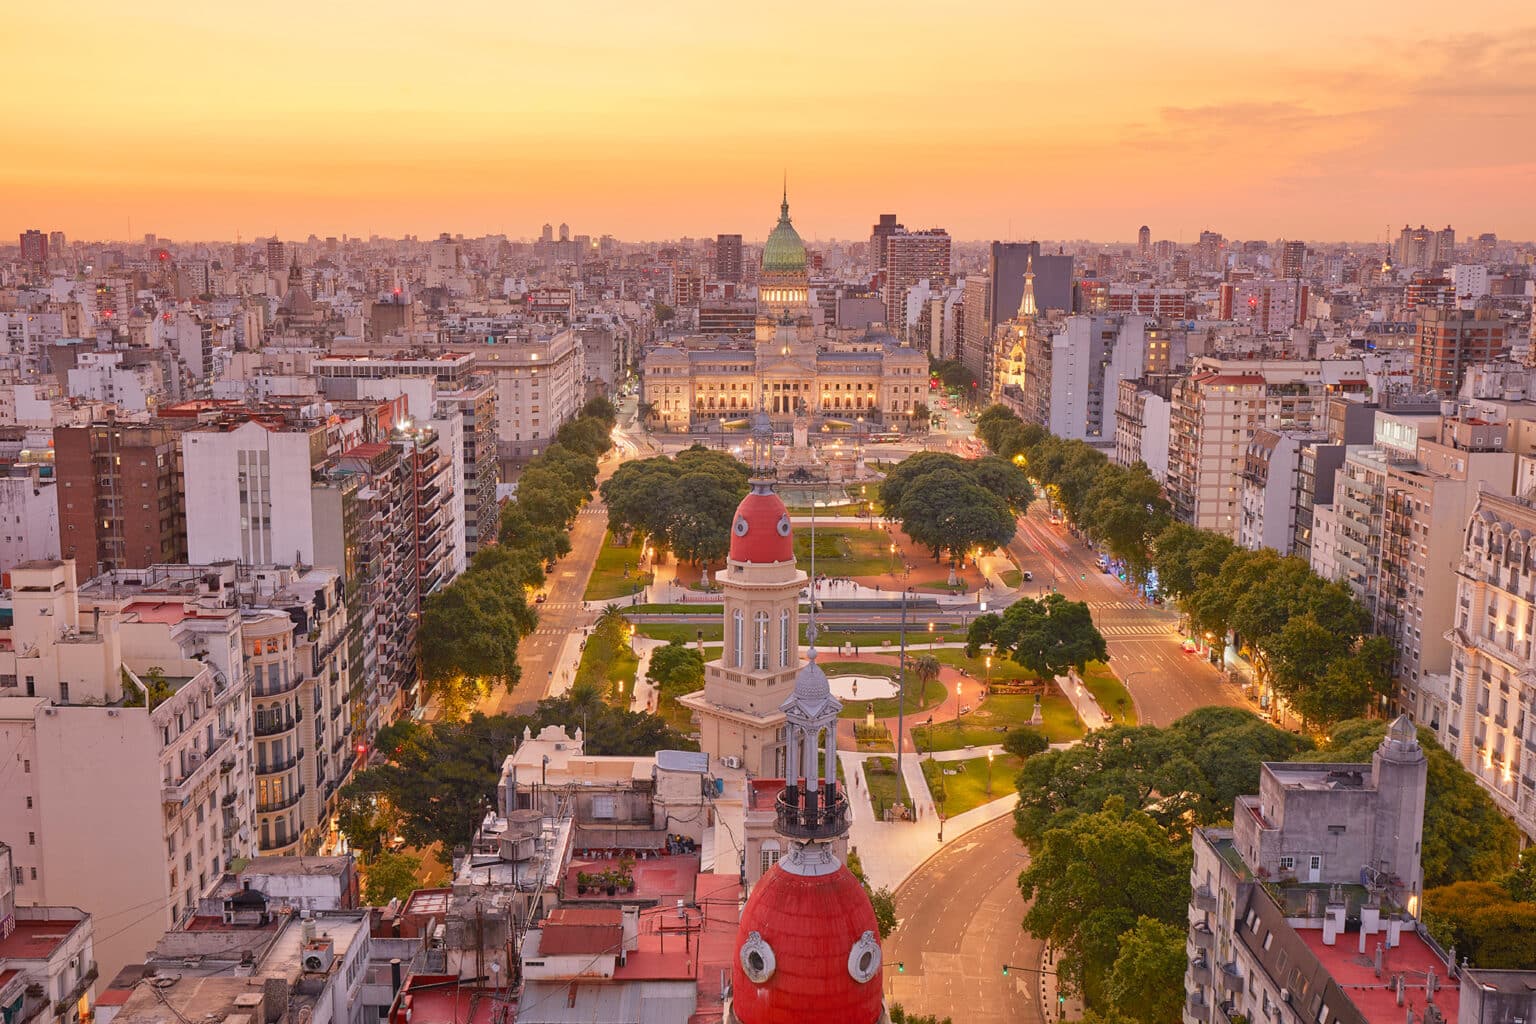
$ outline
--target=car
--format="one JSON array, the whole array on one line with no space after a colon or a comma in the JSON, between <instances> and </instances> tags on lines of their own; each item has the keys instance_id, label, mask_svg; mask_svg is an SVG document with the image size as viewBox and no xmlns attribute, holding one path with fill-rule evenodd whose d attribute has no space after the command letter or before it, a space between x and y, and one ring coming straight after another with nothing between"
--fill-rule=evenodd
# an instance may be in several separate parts
<instances>
[{"instance_id":1,"label":"car","mask_svg":"<svg viewBox=\"0 0 1536 1024\"><path fill-rule=\"evenodd\" d=\"M1187 654L1192 654L1196 652L1198 648L1197 643L1192 639L1185 639L1182 644L1183 651Z\"/></svg>"},{"instance_id":2,"label":"car","mask_svg":"<svg viewBox=\"0 0 1536 1024\"><path fill-rule=\"evenodd\" d=\"M1032 571L1026 570L1022 572L1022 579L1027 582L1032 581L1034 577Z\"/></svg>"},{"instance_id":3,"label":"car","mask_svg":"<svg viewBox=\"0 0 1536 1024\"><path fill-rule=\"evenodd\" d=\"M545 602L547 598L547 594L541 592L536 595L535 600L537 604L541 604Z\"/></svg>"}]
</instances>

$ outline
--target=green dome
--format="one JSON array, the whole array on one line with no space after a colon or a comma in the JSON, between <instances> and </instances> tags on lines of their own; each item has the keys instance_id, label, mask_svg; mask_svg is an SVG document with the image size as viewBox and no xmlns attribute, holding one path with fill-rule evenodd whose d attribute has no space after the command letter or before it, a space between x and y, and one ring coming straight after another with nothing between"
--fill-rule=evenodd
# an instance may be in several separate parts
<instances>
[{"instance_id":1,"label":"green dome","mask_svg":"<svg viewBox=\"0 0 1536 1024\"><path fill-rule=\"evenodd\" d=\"M770 272L780 272L805 273L807 266L807 257L803 242L790 222L787 194L781 205L781 217L765 243L762 258L762 270Z\"/></svg>"}]
</instances>

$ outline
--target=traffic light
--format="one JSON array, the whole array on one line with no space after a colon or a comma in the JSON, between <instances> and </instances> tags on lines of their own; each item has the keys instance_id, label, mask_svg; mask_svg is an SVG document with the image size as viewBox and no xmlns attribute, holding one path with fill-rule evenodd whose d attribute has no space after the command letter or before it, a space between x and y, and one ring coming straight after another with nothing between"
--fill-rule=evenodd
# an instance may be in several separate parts
<instances>
[{"instance_id":1,"label":"traffic light","mask_svg":"<svg viewBox=\"0 0 1536 1024\"><path fill-rule=\"evenodd\" d=\"M1058 993L1058 1015L1060 1016L1064 1011L1065 995Z\"/></svg>"},{"instance_id":2,"label":"traffic light","mask_svg":"<svg viewBox=\"0 0 1536 1024\"><path fill-rule=\"evenodd\" d=\"M1009 965L1003 963L1002 968L1002 973L1004 976L1008 976L1010 971Z\"/></svg>"},{"instance_id":3,"label":"traffic light","mask_svg":"<svg viewBox=\"0 0 1536 1024\"><path fill-rule=\"evenodd\" d=\"M905 969L904 961L898 961L897 968L899 973L904 973Z\"/></svg>"}]
</instances>

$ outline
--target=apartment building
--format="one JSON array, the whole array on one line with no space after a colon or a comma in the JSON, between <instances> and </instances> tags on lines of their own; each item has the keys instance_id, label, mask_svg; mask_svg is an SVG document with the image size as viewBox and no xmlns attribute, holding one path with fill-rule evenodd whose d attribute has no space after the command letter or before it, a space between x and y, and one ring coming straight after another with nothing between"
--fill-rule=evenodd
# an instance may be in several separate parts
<instances>
[{"instance_id":1,"label":"apartment building","mask_svg":"<svg viewBox=\"0 0 1536 1024\"><path fill-rule=\"evenodd\" d=\"M0 1012L7 1024L74 1024L92 1019L99 971L94 954L94 932L92 916L75 907L17 904L15 888L20 882L9 845L0 841Z\"/></svg>"},{"instance_id":2,"label":"apartment building","mask_svg":"<svg viewBox=\"0 0 1536 1024\"><path fill-rule=\"evenodd\" d=\"M886 309L886 321L889 330L904 340L909 336L906 312L908 290L920 282L942 279L949 276L951 263L951 238L944 229L936 228L914 232L902 230L884 237L884 284L882 296Z\"/></svg>"},{"instance_id":3,"label":"apartment building","mask_svg":"<svg viewBox=\"0 0 1536 1024\"><path fill-rule=\"evenodd\" d=\"M1240 525L1240 483L1247 449L1256 429L1310 431L1321 429L1329 394L1363 393L1367 387L1363 363L1358 360L1273 360L1200 357L1190 373L1172 390L1167 492L1176 516L1184 521L1237 539Z\"/></svg>"},{"instance_id":4,"label":"apartment building","mask_svg":"<svg viewBox=\"0 0 1536 1024\"><path fill-rule=\"evenodd\" d=\"M1092 444L1109 445L1115 441L1119 382L1167 371L1166 353L1147 338L1151 318L1134 315L1079 315L1067 317L1058 328L1038 327L1028 332L1024 369L1023 401L1030 421L1039 423L1060 438L1084 440Z\"/></svg>"},{"instance_id":5,"label":"apartment building","mask_svg":"<svg viewBox=\"0 0 1536 1024\"><path fill-rule=\"evenodd\" d=\"M0 571L7 571L12 566L33 560L56 559L60 556L60 539L57 492L52 465L44 463L15 462L8 464L0 463Z\"/></svg>"},{"instance_id":6,"label":"apartment building","mask_svg":"<svg viewBox=\"0 0 1536 1024\"><path fill-rule=\"evenodd\" d=\"M1496 308L1490 302L1482 302L1473 310L1427 308L1421 311L1417 327L1414 387L1421 393L1434 391L1443 397L1457 394L1470 367L1494 361L1502 355L1508 341L1505 324L1499 319Z\"/></svg>"},{"instance_id":7,"label":"apartment building","mask_svg":"<svg viewBox=\"0 0 1536 1024\"><path fill-rule=\"evenodd\" d=\"M1428 761L1406 715L1393 722L1369 764L1262 763L1258 795L1238 796L1231 828L1197 828L1193 838L1184 1024L1229 1024L1241 1020L1296 1024L1402 1024L1404 995L1412 1000L1414 1019L1434 1024L1488 1022L1508 1019L1497 1014L1472 1012L1483 1000L1469 996L1476 988L1421 926L1421 843Z\"/></svg>"},{"instance_id":8,"label":"apartment building","mask_svg":"<svg viewBox=\"0 0 1536 1024\"><path fill-rule=\"evenodd\" d=\"M184 914L231 859L252 854L254 845L242 823L250 821L249 687L240 656L240 615L235 609L124 598L82 602L72 560L28 563L10 570L10 590L0 601L10 616L0 635L0 762L15 767L0 795L0 833L17 838L13 851L18 902L77 906L114 923L112 933L97 940L97 954L109 976ZM102 871L103 850L109 851L113 870Z\"/></svg>"},{"instance_id":9,"label":"apartment building","mask_svg":"<svg viewBox=\"0 0 1536 1024\"><path fill-rule=\"evenodd\" d=\"M1448 707L1441 741L1487 790L1501 811L1513 819L1528 842L1536 841L1536 685L1532 671L1536 656L1536 544L1536 503L1528 497L1507 496L1485 489L1476 495L1469 522L1465 522L1454 597L1454 621L1445 632L1452 645ZM1521 458L1520 493L1525 496L1536 477L1531 458Z\"/></svg>"},{"instance_id":10,"label":"apartment building","mask_svg":"<svg viewBox=\"0 0 1536 1024\"><path fill-rule=\"evenodd\" d=\"M1145 463L1153 477L1161 483L1166 481L1168 467L1171 389L1178 378L1171 375L1157 375L1135 380L1119 380L1116 398L1114 462L1123 466L1131 466L1139 461Z\"/></svg>"},{"instance_id":11,"label":"apartment building","mask_svg":"<svg viewBox=\"0 0 1536 1024\"><path fill-rule=\"evenodd\" d=\"M515 478L517 464L544 451L561 425L576 415L585 400L583 348L574 330L566 329L551 334L525 330L475 341L466 336L464 345L455 341L455 349L463 348L474 356L478 370L490 378L494 388L497 420L496 436L501 479Z\"/></svg>"},{"instance_id":12,"label":"apartment building","mask_svg":"<svg viewBox=\"0 0 1536 1024\"><path fill-rule=\"evenodd\" d=\"M1238 545L1251 550L1267 547L1287 555L1292 553L1302 495L1303 481L1301 471L1302 454L1305 449L1326 438L1321 435L1300 431L1276 431L1262 428L1255 431L1245 452L1240 487Z\"/></svg>"},{"instance_id":13,"label":"apartment building","mask_svg":"<svg viewBox=\"0 0 1536 1024\"><path fill-rule=\"evenodd\" d=\"M176 424L130 423L109 419L86 426L62 426L54 429L55 473L58 483L61 555L75 561L84 579L114 568L139 568L159 562L186 561L187 533L180 446Z\"/></svg>"}]
</instances>

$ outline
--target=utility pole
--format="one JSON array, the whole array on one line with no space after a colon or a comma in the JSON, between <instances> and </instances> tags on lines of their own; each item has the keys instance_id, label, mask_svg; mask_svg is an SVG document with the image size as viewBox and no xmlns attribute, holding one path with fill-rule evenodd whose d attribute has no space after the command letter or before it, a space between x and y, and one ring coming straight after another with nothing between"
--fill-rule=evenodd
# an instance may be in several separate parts
<instances>
[{"instance_id":1,"label":"utility pole","mask_svg":"<svg viewBox=\"0 0 1536 1024\"><path fill-rule=\"evenodd\" d=\"M903 778L902 771L902 760L904 740L904 714L905 692L906 653L907 597L909 588L904 588L902 592L901 609L900 642L898 693L898 735L896 741L896 773L899 787Z\"/></svg>"}]
</instances>

